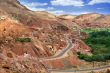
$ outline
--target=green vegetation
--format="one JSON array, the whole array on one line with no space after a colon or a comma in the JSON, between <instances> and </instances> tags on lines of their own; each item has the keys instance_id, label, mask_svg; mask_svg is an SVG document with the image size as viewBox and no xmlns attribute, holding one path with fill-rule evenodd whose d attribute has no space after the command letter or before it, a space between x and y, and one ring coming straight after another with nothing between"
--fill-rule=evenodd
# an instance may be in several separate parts
<instances>
[{"instance_id":1,"label":"green vegetation","mask_svg":"<svg viewBox=\"0 0 110 73\"><path fill-rule=\"evenodd\" d=\"M24 43L25 42L31 42L31 38L17 38L16 41Z\"/></svg>"},{"instance_id":2,"label":"green vegetation","mask_svg":"<svg viewBox=\"0 0 110 73\"><path fill-rule=\"evenodd\" d=\"M105 54L110 53L110 32L106 31L97 31L99 32L95 32L89 33L89 38L86 39L85 42L87 44L93 49L93 54Z\"/></svg>"},{"instance_id":3,"label":"green vegetation","mask_svg":"<svg viewBox=\"0 0 110 73\"><path fill-rule=\"evenodd\" d=\"M78 53L78 57L81 59L88 61L91 61L89 62L94 61L103 61L110 60L110 29L104 29L106 30L102 29L104 30L98 29L99 30L93 29L92 30L90 29L86 31L84 29L84 31L89 34L89 38L88 38L85 40L84 40L86 44L90 46L92 48L92 52L93 54L94 55L90 56L84 54Z\"/></svg>"},{"instance_id":4,"label":"green vegetation","mask_svg":"<svg viewBox=\"0 0 110 73\"><path fill-rule=\"evenodd\" d=\"M78 54L78 56L79 58L89 62L95 61L99 61L97 62L103 61L110 60L110 54L100 54L94 55L94 54L90 56L85 54Z\"/></svg>"},{"instance_id":5,"label":"green vegetation","mask_svg":"<svg viewBox=\"0 0 110 73\"><path fill-rule=\"evenodd\" d=\"M82 29L81 31L87 33L88 34L92 32L96 32L103 31L109 31L110 33L110 28L84 28L86 29Z\"/></svg>"}]
</instances>

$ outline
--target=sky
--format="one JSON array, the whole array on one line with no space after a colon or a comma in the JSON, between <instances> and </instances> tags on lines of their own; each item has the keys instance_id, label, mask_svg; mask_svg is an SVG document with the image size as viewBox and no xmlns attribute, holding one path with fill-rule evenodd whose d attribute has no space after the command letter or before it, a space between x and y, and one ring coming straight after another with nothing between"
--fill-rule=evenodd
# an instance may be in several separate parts
<instances>
[{"instance_id":1,"label":"sky","mask_svg":"<svg viewBox=\"0 0 110 73\"><path fill-rule=\"evenodd\" d=\"M35 11L45 11L59 15L64 14L81 15L80 14L95 13L106 14L110 14L110 0L18 0L18 1L29 9Z\"/></svg>"}]
</instances>

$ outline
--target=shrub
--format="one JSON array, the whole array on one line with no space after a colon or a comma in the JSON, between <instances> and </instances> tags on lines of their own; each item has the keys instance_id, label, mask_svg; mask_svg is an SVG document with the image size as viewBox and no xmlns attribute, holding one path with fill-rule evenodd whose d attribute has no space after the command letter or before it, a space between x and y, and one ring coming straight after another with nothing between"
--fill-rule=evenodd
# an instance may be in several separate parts
<instances>
[{"instance_id":1,"label":"shrub","mask_svg":"<svg viewBox=\"0 0 110 73\"><path fill-rule=\"evenodd\" d=\"M31 38L17 38L16 41L24 43L22 42L31 42Z\"/></svg>"},{"instance_id":2,"label":"shrub","mask_svg":"<svg viewBox=\"0 0 110 73\"><path fill-rule=\"evenodd\" d=\"M79 58L86 61L90 62L95 61L99 61L97 62L101 61L105 61L109 59L110 59L110 55L100 55L102 54L98 55L95 55L89 56L85 54L81 54L77 56L79 57Z\"/></svg>"}]
</instances>

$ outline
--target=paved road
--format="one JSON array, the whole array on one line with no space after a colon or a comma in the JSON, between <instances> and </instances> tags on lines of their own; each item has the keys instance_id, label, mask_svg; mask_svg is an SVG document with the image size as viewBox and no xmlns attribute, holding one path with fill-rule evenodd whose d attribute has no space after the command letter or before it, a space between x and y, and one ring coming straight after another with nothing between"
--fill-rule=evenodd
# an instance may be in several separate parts
<instances>
[{"instance_id":1,"label":"paved road","mask_svg":"<svg viewBox=\"0 0 110 73\"><path fill-rule=\"evenodd\" d=\"M71 40L69 39L67 39L67 47L63 49L62 49L60 53L56 53L54 56L47 58L41 58L42 61L43 59L46 60L50 60L59 59L63 57L64 55L68 53L68 51L72 49L73 48L73 44Z\"/></svg>"},{"instance_id":2,"label":"paved road","mask_svg":"<svg viewBox=\"0 0 110 73\"><path fill-rule=\"evenodd\" d=\"M108 65L101 67L97 68L89 69L75 70L48 70L51 71L53 73L66 73L77 72L81 73L82 72L94 71L98 71L103 70L109 68L110 68L110 65Z\"/></svg>"}]
</instances>

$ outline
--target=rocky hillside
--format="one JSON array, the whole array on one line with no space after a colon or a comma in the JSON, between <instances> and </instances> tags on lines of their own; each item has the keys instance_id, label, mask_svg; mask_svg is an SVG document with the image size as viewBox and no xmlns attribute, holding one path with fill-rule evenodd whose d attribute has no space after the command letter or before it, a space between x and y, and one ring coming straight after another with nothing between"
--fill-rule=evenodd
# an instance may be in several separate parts
<instances>
[{"instance_id":1,"label":"rocky hillside","mask_svg":"<svg viewBox=\"0 0 110 73\"><path fill-rule=\"evenodd\" d=\"M10 19L11 18L7 18L5 19L0 20L0 73L25 73L23 72L28 73L37 73L35 72L40 73L40 72L43 73L49 73L46 69L41 62L38 61L38 57L40 53L41 54L39 50L39 53L36 53L37 49L36 51L32 48L38 48L30 41L28 40L30 39L25 37L30 37L31 31L28 27L24 26L23 24ZM19 41L18 39L19 37ZM43 51L42 52L43 54Z\"/></svg>"},{"instance_id":2,"label":"rocky hillside","mask_svg":"<svg viewBox=\"0 0 110 73\"><path fill-rule=\"evenodd\" d=\"M10 73L8 72L17 73L49 73L46 68L45 65L48 65L52 67L53 68L66 68L69 66L80 66L79 61L76 54L79 50L80 51L84 53L90 53L90 48L82 41L80 39L81 33L79 36L79 32L78 30L84 23L84 28L87 24L85 23L93 23L93 21L97 21L98 24L100 20L98 19L105 20L106 20L104 23L106 22L109 17L106 17L106 19L102 17L104 15L96 14L91 14L79 16L78 17L69 15L56 16L52 14L45 12L35 12L28 9L22 5L16 0L0 0L0 53L0 69L1 73ZM39 61L40 58L44 58L44 59L55 55L57 52L62 50L66 48L64 47L67 47L67 38L74 39L78 38L77 39L79 40L73 40L73 44L76 44L76 46L70 51L68 56L66 57L51 61L47 61L46 63L43 61ZM90 20L88 22L88 19L92 19ZM65 64L65 62L67 63L69 64Z\"/></svg>"},{"instance_id":3,"label":"rocky hillside","mask_svg":"<svg viewBox=\"0 0 110 73\"><path fill-rule=\"evenodd\" d=\"M68 29L67 27L62 24L64 23L60 23L56 20L51 20L51 18L55 18L55 16L51 14L44 12L34 12L29 10L25 7L20 4L17 0L0 0L0 11L1 19L4 19L8 17L9 18L18 22L18 23L22 23L23 25L23 26L27 27L30 31L31 33L31 37L33 34L34 39L37 39L41 42L36 42L37 44L39 43L40 45L41 43L40 48L42 47L43 48L50 47L54 47L54 49L56 48L61 49L61 47L64 47L65 43L63 33L67 33L69 31L69 27ZM54 45L52 44L54 43L59 45L57 47ZM64 41L61 41L61 37L62 39ZM46 18L47 16L48 18L48 19ZM38 44L37 46L39 46ZM16 38L16 35L15 36ZM63 43L60 43L61 42Z\"/></svg>"}]
</instances>

